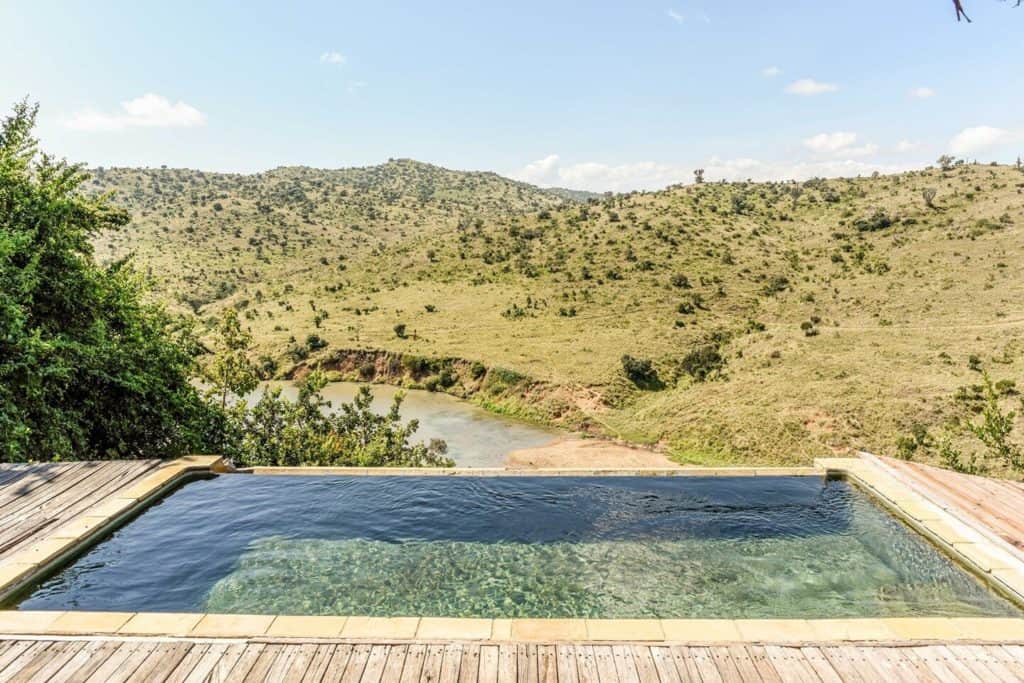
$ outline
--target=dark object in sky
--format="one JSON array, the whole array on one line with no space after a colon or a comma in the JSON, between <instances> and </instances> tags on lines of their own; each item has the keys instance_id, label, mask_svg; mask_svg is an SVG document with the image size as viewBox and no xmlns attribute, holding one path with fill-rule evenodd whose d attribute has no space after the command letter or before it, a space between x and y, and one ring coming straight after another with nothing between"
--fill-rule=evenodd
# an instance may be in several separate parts
<instances>
[{"instance_id":1,"label":"dark object in sky","mask_svg":"<svg viewBox=\"0 0 1024 683\"><path fill-rule=\"evenodd\" d=\"M957 21L965 20L969 23L971 23L971 20L966 13L963 8L961 0L952 0L956 11ZM1022 0L1017 0L1014 6L1018 8L1021 4Z\"/></svg>"}]
</instances>

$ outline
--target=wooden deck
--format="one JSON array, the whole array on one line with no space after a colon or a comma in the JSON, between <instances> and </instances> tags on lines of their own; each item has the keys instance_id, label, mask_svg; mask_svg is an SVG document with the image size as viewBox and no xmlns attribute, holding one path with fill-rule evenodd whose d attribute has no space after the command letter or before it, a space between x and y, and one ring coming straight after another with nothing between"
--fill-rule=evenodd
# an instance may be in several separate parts
<instances>
[{"instance_id":1,"label":"wooden deck","mask_svg":"<svg viewBox=\"0 0 1024 683\"><path fill-rule=\"evenodd\" d=\"M156 460L120 461L0 465L0 560L52 533L69 521L121 489L131 485L158 467L160 462Z\"/></svg>"},{"instance_id":2,"label":"wooden deck","mask_svg":"<svg viewBox=\"0 0 1024 683\"><path fill-rule=\"evenodd\" d=\"M1024 646L935 646L875 647L840 646L804 647L739 645L718 647L623 645L573 645L387 644L82 640L0 640L0 681L90 682L239 681L295 682L338 681L373 683L384 681L441 681L462 682L521 681L563 683L582 681L606 683L633 681L666 683L736 681L932 681L1005 682L1024 681Z\"/></svg>"},{"instance_id":3,"label":"wooden deck","mask_svg":"<svg viewBox=\"0 0 1024 683\"><path fill-rule=\"evenodd\" d=\"M993 533L1019 551L1024 552L1024 483L963 474L929 465L883 457L867 456L868 460L877 463L912 488L939 505L957 510L961 518Z\"/></svg>"}]
</instances>

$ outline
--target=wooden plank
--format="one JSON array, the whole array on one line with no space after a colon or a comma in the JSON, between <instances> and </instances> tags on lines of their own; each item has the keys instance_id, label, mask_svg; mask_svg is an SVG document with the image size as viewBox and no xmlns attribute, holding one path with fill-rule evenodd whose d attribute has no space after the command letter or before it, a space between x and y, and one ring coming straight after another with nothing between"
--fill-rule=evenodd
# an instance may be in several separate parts
<instances>
[{"instance_id":1,"label":"wooden plank","mask_svg":"<svg viewBox=\"0 0 1024 683\"><path fill-rule=\"evenodd\" d=\"M570 644L555 646L555 652L557 675L557 680L563 683L568 682L574 683L579 680L579 676L577 668L575 646Z\"/></svg>"},{"instance_id":2,"label":"wooden plank","mask_svg":"<svg viewBox=\"0 0 1024 683\"><path fill-rule=\"evenodd\" d=\"M864 676L866 671L873 671L869 665L862 661L855 661L857 648L847 647L820 647L819 650L844 681L851 683L868 683L869 679Z\"/></svg>"},{"instance_id":3,"label":"wooden plank","mask_svg":"<svg viewBox=\"0 0 1024 683\"><path fill-rule=\"evenodd\" d=\"M672 646L670 650L676 665L677 671L683 680L704 681L699 668L690 647L684 646ZM709 683L720 678L717 672L717 668L713 672L714 677L709 679Z\"/></svg>"},{"instance_id":4,"label":"wooden plank","mask_svg":"<svg viewBox=\"0 0 1024 683\"><path fill-rule=\"evenodd\" d=\"M294 659L298 651L297 647L293 645L282 643L281 651L271 664L264 678L265 681L271 681L278 683L283 679L289 670Z\"/></svg>"},{"instance_id":5,"label":"wooden plank","mask_svg":"<svg viewBox=\"0 0 1024 683\"><path fill-rule=\"evenodd\" d=\"M600 679L594 647L589 645L575 645L577 674L580 683L599 683Z\"/></svg>"},{"instance_id":6,"label":"wooden plank","mask_svg":"<svg viewBox=\"0 0 1024 683\"><path fill-rule=\"evenodd\" d=\"M482 645L480 648L479 660L478 679L479 683L497 683L499 679L499 646L495 645Z\"/></svg>"},{"instance_id":7,"label":"wooden plank","mask_svg":"<svg viewBox=\"0 0 1024 683\"><path fill-rule=\"evenodd\" d=\"M480 655L480 648L479 644L464 644L459 669L458 679L459 683L477 683L479 673Z\"/></svg>"},{"instance_id":8,"label":"wooden plank","mask_svg":"<svg viewBox=\"0 0 1024 683\"><path fill-rule=\"evenodd\" d=\"M0 672L0 681L7 683L24 683L35 680L41 669L45 667L49 661L62 656L69 643L57 641L40 643L40 647L32 650L30 656L23 656L17 660L17 664L10 667L7 673Z\"/></svg>"},{"instance_id":9,"label":"wooden plank","mask_svg":"<svg viewBox=\"0 0 1024 683\"><path fill-rule=\"evenodd\" d=\"M19 641L19 646L13 647L7 650L0 658L0 675L11 676L18 670L23 667L25 662L30 660L39 651L46 648L50 642L42 641Z\"/></svg>"},{"instance_id":10,"label":"wooden plank","mask_svg":"<svg viewBox=\"0 0 1024 683\"><path fill-rule=\"evenodd\" d=\"M921 675L943 683L960 683L961 679L947 667L941 657L935 655L931 648L925 647L913 647L904 649L904 654L915 662Z\"/></svg>"},{"instance_id":11,"label":"wooden plank","mask_svg":"<svg viewBox=\"0 0 1024 683\"><path fill-rule=\"evenodd\" d=\"M220 660L227 652L230 643L216 643L210 645L208 649L196 663L185 679L183 683L203 683L213 671Z\"/></svg>"},{"instance_id":12,"label":"wooden plank","mask_svg":"<svg viewBox=\"0 0 1024 683\"><path fill-rule=\"evenodd\" d=\"M120 642L118 647L110 653L110 654L90 676L84 680L88 683L106 683L118 670L127 660L130 656L140 645L138 642Z\"/></svg>"},{"instance_id":13,"label":"wooden plank","mask_svg":"<svg viewBox=\"0 0 1024 683\"><path fill-rule=\"evenodd\" d=\"M748 653L749 657L761 680L765 683L782 683L782 679L779 673L776 669L765 651L763 646L759 645L740 646Z\"/></svg>"},{"instance_id":14,"label":"wooden plank","mask_svg":"<svg viewBox=\"0 0 1024 683\"><path fill-rule=\"evenodd\" d=\"M300 683L304 680L313 658L317 654L318 646L316 643L304 643L296 646L296 652L290 666L285 673L281 683Z\"/></svg>"},{"instance_id":15,"label":"wooden plank","mask_svg":"<svg viewBox=\"0 0 1024 683\"><path fill-rule=\"evenodd\" d=\"M992 680L1009 681L1021 681L1004 663L994 656L984 646L970 645L950 645L948 649L978 673L982 671L988 671ZM978 666L974 667L976 662Z\"/></svg>"},{"instance_id":16,"label":"wooden plank","mask_svg":"<svg viewBox=\"0 0 1024 683\"><path fill-rule=\"evenodd\" d=\"M498 679L499 683L515 683L518 677L517 666L517 646L510 644L499 644Z\"/></svg>"},{"instance_id":17,"label":"wooden plank","mask_svg":"<svg viewBox=\"0 0 1024 683\"><path fill-rule=\"evenodd\" d=\"M374 645L372 646L360 679L360 683L378 683L381 679L386 661L392 645Z\"/></svg>"},{"instance_id":18,"label":"wooden plank","mask_svg":"<svg viewBox=\"0 0 1024 683\"><path fill-rule=\"evenodd\" d=\"M367 644L359 644L354 646L348 657L346 665L343 673L339 680L343 683L357 683L360 681L372 648Z\"/></svg>"},{"instance_id":19,"label":"wooden plank","mask_svg":"<svg viewBox=\"0 0 1024 683\"><path fill-rule=\"evenodd\" d=\"M610 681L618 681L619 679L615 663L614 653L611 647L606 645L593 646L594 659L598 674L600 683L606 683Z\"/></svg>"},{"instance_id":20,"label":"wooden plank","mask_svg":"<svg viewBox=\"0 0 1024 683\"><path fill-rule=\"evenodd\" d=\"M612 645L613 660L616 672L618 676L618 680L624 683L639 683L640 679L631 648L626 645Z\"/></svg>"},{"instance_id":21,"label":"wooden plank","mask_svg":"<svg viewBox=\"0 0 1024 683\"><path fill-rule=\"evenodd\" d=\"M799 649L812 669L823 683L843 683L842 676L839 674L831 663L817 647L803 647Z\"/></svg>"},{"instance_id":22,"label":"wooden plank","mask_svg":"<svg viewBox=\"0 0 1024 683\"><path fill-rule=\"evenodd\" d=\"M461 665L463 646L452 642L444 646L444 652L441 670L438 679L441 683L455 683L458 681L459 671Z\"/></svg>"},{"instance_id":23,"label":"wooden plank","mask_svg":"<svg viewBox=\"0 0 1024 683\"><path fill-rule=\"evenodd\" d=\"M207 679L207 683L223 683L229 676L231 672L238 671L240 676L246 675L262 652L263 644L232 643L227 649L211 671Z\"/></svg>"},{"instance_id":24,"label":"wooden plank","mask_svg":"<svg viewBox=\"0 0 1024 683\"><path fill-rule=\"evenodd\" d=\"M709 647L702 648L715 664L722 679L726 683L739 683L744 680L738 668L738 664L733 658L727 647Z\"/></svg>"},{"instance_id":25,"label":"wooden plank","mask_svg":"<svg viewBox=\"0 0 1024 683\"><path fill-rule=\"evenodd\" d=\"M518 683L536 683L536 672L535 661L532 673L530 666L530 650L528 645L524 643L516 644L516 679Z\"/></svg>"},{"instance_id":26,"label":"wooden plank","mask_svg":"<svg viewBox=\"0 0 1024 683\"><path fill-rule=\"evenodd\" d=\"M184 683L193 670L210 648L210 644L206 643L193 643L193 646L173 669L168 667L166 675L162 680L166 683Z\"/></svg>"},{"instance_id":27,"label":"wooden plank","mask_svg":"<svg viewBox=\"0 0 1024 683\"><path fill-rule=\"evenodd\" d=\"M987 654L1003 664L1004 667L1019 679L1024 679L1024 660L1013 655L1006 649L1000 646L985 646L984 649Z\"/></svg>"},{"instance_id":28,"label":"wooden plank","mask_svg":"<svg viewBox=\"0 0 1024 683\"><path fill-rule=\"evenodd\" d=\"M91 651L90 656L83 661L78 661L74 657L67 667L62 668L51 680L72 681L78 682L87 680L120 646L120 641L104 641ZM69 669L74 664L77 668Z\"/></svg>"},{"instance_id":29,"label":"wooden plank","mask_svg":"<svg viewBox=\"0 0 1024 683\"><path fill-rule=\"evenodd\" d=\"M408 647L402 669L400 680L412 683L420 680L422 669L426 654L426 645L422 644L413 644Z\"/></svg>"},{"instance_id":30,"label":"wooden plank","mask_svg":"<svg viewBox=\"0 0 1024 683\"><path fill-rule=\"evenodd\" d=\"M354 648L351 644L338 644L333 653L327 667L321 680L333 682L340 680L347 666L348 661Z\"/></svg>"},{"instance_id":31,"label":"wooden plank","mask_svg":"<svg viewBox=\"0 0 1024 683\"><path fill-rule=\"evenodd\" d=\"M537 678L540 683L557 683L557 660L556 649L554 645L537 645Z\"/></svg>"},{"instance_id":32,"label":"wooden plank","mask_svg":"<svg viewBox=\"0 0 1024 683\"><path fill-rule=\"evenodd\" d=\"M969 683L982 683L982 679L969 667L960 662L954 654L946 647L942 645L933 645L931 648L935 656L941 657L943 664L955 674L961 681L965 681Z\"/></svg>"},{"instance_id":33,"label":"wooden plank","mask_svg":"<svg viewBox=\"0 0 1024 683\"><path fill-rule=\"evenodd\" d=\"M634 664L637 670L638 676L641 681L659 681L660 678L651 653L651 648L646 645L633 645L631 648Z\"/></svg>"},{"instance_id":34,"label":"wooden plank","mask_svg":"<svg viewBox=\"0 0 1024 683\"><path fill-rule=\"evenodd\" d=\"M689 680L681 677L677 669L669 648L664 646L651 646L649 649L652 661L656 669L658 680L662 683L682 683Z\"/></svg>"},{"instance_id":35,"label":"wooden plank","mask_svg":"<svg viewBox=\"0 0 1024 683\"><path fill-rule=\"evenodd\" d=\"M427 647L426 652L421 670L420 681L433 683L439 680L444 654L444 646L440 645L431 645Z\"/></svg>"},{"instance_id":36,"label":"wooden plank","mask_svg":"<svg viewBox=\"0 0 1024 683\"><path fill-rule=\"evenodd\" d=\"M99 641L89 641L83 642L83 646L77 651L73 657L66 662L57 670L52 673L48 679L48 683L65 683L73 678L75 675L103 644Z\"/></svg>"},{"instance_id":37,"label":"wooden plank","mask_svg":"<svg viewBox=\"0 0 1024 683\"><path fill-rule=\"evenodd\" d=\"M694 663L700 679L706 683L724 683L724 679L716 664L710 654L707 648L699 647L688 647L689 656Z\"/></svg>"},{"instance_id":38,"label":"wooden plank","mask_svg":"<svg viewBox=\"0 0 1024 683\"><path fill-rule=\"evenodd\" d=\"M805 683L818 683L818 678L811 667L806 661L799 649L781 646L765 645L765 652L776 670L784 681L799 681Z\"/></svg>"},{"instance_id":39,"label":"wooden plank","mask_svg":"<svg viewBox=\"0 0 1024 683\"><path fill-rule=\"evenodd\" d=\"M384 666L381 680L388 682L398 680L401 676L408 651L408 645L393 645L388 653Z\"/></svg>"},{"instance_id":40,"label":"wooden plank","mask_svg":"<svg viewBox=\"0 0 1024 683\"><path fill-rule=\"evenodd\" d=\"M228 675L228 682L233 683L241 682L252 683L264 681L267 673L283 649L281 644L265 644L262 650L250 667L242 667L237 665Z\"/></svg>"},{"instance_id":41,"label":"wooden plank","mask_svg":"<svg viewBox=\"0 0 1024 683\"><path fill-rule=\"evenodd\" d=\"M131 680L134 673L148 658L158 647L159 643L151 642L142 642L109 679L107 683L120 683Z\"/></svg>"}]
</instances>

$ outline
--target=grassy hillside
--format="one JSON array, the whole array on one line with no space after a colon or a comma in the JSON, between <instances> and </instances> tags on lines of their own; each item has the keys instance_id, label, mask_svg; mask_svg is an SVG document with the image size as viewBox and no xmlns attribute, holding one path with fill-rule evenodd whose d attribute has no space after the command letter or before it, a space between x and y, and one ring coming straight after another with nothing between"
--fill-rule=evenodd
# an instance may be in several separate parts
<instances>
[{"instance_id":1,"label":"grassy hillside","mask_svg":"<svg viewBox=\"0 0 1024 683\"><path fill-rule=\"evenodd\" d=\"M110 258L132 253L170 303L209 319L227 304L242 309L268 365L282 374L295 364L346 356L341 350L374 349L428 357L453 357L511 370L540 382L479 395L497 408L589 428L634 442L657 443L683 462L799 462L855 446L893 454L899 439L921 425L937 435L946 421L965 407L955 393L980 381L979 367L998 380L1024 380L1024 175L1012 167L964 165L892 176L793 183L715 183L599 198L544 191L488 174L464 174L402 160L371 168L336 171L282 169L250 177L170 170L108 170L96 176L96 190L112 189L136 217L130 229L103 239L97 253ZM463 373L455 389L470 393L479 388ZM1002 384L1005 406L1017 401L1011 386ZM920 448L915 457L935 459L934 449ZM931 207L924 198L926 188L936 191ZM626 376L622 356L635 357Z\"/></svg>"}]
</instances>

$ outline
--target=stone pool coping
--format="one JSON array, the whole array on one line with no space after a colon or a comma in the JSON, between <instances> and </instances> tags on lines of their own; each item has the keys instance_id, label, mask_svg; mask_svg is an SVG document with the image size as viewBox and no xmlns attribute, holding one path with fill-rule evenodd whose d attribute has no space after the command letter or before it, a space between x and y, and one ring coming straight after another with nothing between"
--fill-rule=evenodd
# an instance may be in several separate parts
<instances>
[{"instance_id":1,"label":"stone pool coping","mask_svg":"<svg viewBox=\"0 0 1024 683\"><path fill-rule=\"evenodd\" d=\"M884 642L1024 642L1024 618L938 618L932 617L837 619L498 619L412 617L322 616L0 610L0 635L29 635L283 639L326 639L391 641L582 642L775 643ZM1019 606L1024 606L1024 562L1007 543L965 522L874 465L857 458L819 458L811 468L657 468L528 470L524 469L294 468L253 468L243 471L254 474L443 476L841 476L867 491L889 510L964 565L988 585ZM127 490L118 492L41 541L0 562L0 600L10 597L76 555L192 476L231 471L218 456L190 456L166 464Z\"/></svg>"}]
</instances>

